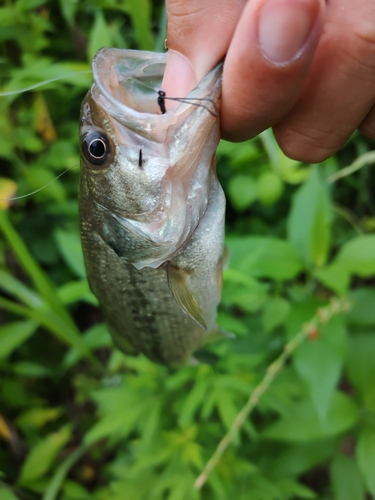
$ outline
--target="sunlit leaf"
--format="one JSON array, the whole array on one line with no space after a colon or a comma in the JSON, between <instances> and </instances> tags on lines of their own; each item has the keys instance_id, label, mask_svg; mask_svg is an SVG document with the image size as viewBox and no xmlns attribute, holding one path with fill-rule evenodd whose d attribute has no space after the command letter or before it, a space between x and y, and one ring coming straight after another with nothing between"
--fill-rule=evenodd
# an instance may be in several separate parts
<instances>
[{"instance_id":1,"label":"sunlit leaf","mask_svg":"<svg viewBox=\"0 0 375 500\"><path fill-rule=\"evenodd\" d=\"M228 185L228 193L232 204L236 210L241 211L245 210L247 208L256 200L258 195L257 190L257 185L253 178L249 176L239 175L235 175L231 180Z\"/></svg>"},{"instance_id":2,"label":"sunlit leaf","mask_svg":"<svg viewBox=\"0 0 375 500\"><path fill-rule=\"evenodd\" d=\"M292 204L292 208L288 218L288 239L292 243L307 266L322 266L326 261L330 246L331 234L331 216L330 203L326 186L317 167L313 168L309 179L299 188L294 197Z\"/></svg>"},{"instance_id":3,"label":"sunlit leaf","mask_svg":"<svg viewBox=\"0 0 375 500\"><path fill-rule=\"evenodd\" d=\"M13 197L14 197L15 194L17 190L17 185L13 180L1 177L0 178L0 209L4 209L8 208L10 203L9 199Z\"/></svg>"},{"instance_id":4,"label":"sunlit leaf","mask_svg":"<svg viewBox=\"0 0 375 500\"><path fill-rule=\"evenodd\" d=\"M265 172L261 174L257 180L257 194L259 199L262 204L267 205L271 205L275 203L280 197L283 191L284 185L279 176L278 176L271 172Z\"/></svg>"},{"instance_id":5,"label":"sunlit leaf","mask_svg":"<svg viewBox=\"0 0 375 500\"><path fill-rule=\"evenodd\" d=\"M28 455L24 463L21 471L20 482L23 484L40 477L48 471L60 450L68 441L71 435L71 427L67 425L56 432L49 435L45 438L37 443Z\"/></svg>"},{"instance_id":6,"label":"sunlit leaf","mask_svg":"<svg viewBox=\"0 0 375 500\"><path fill-rule=\"evenodd\" d=\"M0 486L0 496L1 500L18 500L17 496L9 489L2 486Z\"/></svg>"},{"instance_id":7,"label":"sunlit leaf","mask_svg":"<svg viewBox=\"0 0 375 500\"><path fill-rule=\"evenodd\" d=\"M97 10L93 27L90 34L88 48L88 57L90 61L93 58L98 50L103 47L110 47L112 44L112 37L103 14L101 10Z\"/></svg>"},{"instance_id":8,"label":"sunlit leaf","mask_svg":"<svg viewBox=\"0 0 375 500\"><path fill-rule=\"evenodd\" d=\"M0 327L0 359L9 356L13 351L30 337L35 331L38 326L37 322L31 321L19 321L17 322L9 323Z\"/></svg>"},{"instance_id":9,"label":"sunlit leaf","mask_svg":"<svg viewBox=\"0 0 375 500\"><path fill-rule=\"evenodd\" d=\"M41 427L47 423L54 421L62 415L64 410L60 407L56 408L43 408L35 408L27 409L18 416L17 421L17 425L26 430L29 428L36 428Z\"/></svg>"},{"instance_id":10,"label":"sunlit leaf","mask_svg":"<svg viewBox=\"0 0 375 500\"><path fill-rule=\"evenodd\" d=\"M127 0L127 7L132 20L136 36L140 49L145 50L152 50L154 45L154 41L150 24L151 18L151 4L150 0Z\"/></svg>"},{"instance_id":11,"label":"sunlit leaf","mask_svg":"<svg viewBox=\"0 0 375 500\"><path fill-rule=\"evenodd\" d=\"M375 275L375 235L363 235L352 239L342 247L334 262L345 271L351 274L355 274L365 277Z\"/></svg>"}]
</instances>

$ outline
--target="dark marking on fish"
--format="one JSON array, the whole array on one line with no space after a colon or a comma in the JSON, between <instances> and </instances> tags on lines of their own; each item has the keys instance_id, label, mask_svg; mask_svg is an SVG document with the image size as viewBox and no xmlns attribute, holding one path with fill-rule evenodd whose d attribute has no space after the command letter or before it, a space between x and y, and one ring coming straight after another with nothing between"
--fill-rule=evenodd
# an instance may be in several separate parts
<instances>
[{"instance_id":1,"label":"dark marking on fish","mask_svg":"<svg viewBox=\"0 0 375 500\"><path fill-rule=\"evenodd\" d=\"M141 167L143 166L142 149L142 147L139 151L139 155L138 166Z\"/></svg>"}]
</instances>

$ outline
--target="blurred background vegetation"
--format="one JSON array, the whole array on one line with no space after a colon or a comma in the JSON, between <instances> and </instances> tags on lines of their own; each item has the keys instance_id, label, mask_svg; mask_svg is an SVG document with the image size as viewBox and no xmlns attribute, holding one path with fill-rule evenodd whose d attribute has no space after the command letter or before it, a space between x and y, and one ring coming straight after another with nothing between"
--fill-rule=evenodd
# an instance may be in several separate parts
<instances>
[{"instance_id":1,"label":"blurred background vegetation","mask_svg":"<svg viewBox=\"0 0 375 500\"><path fill-rule=\"evenodd\" d=\"M5 0L0 7L0 264L0 500L90 500L223 500L228 498L258 500L316 499L325 500L363 500L375 497L375 180L371 164L375 160L374 143L356 133L336 156L319 165L304 165L286 158L278 148L270 130L244 144L221 143L218 152L218 172L228 200L226 236L232 259L226 272L218 322L237 338L208 346L210 362L177 370L155 365L143 357L126 357L113 348L95 299L87 287L80 246L77 217L79 158L77 133L80 103L91 82L90 60L100 46L163 51L165 16L163 1L135 0ZM193 490L193 482L274 358L281 353L284 345L334 296L347 297L351 303L350 313L337 315L311 334L272 383L201 491ZM6 197L26 195L49 183L68 168L68 172L38 193L7 204ZM17 95L6 93L62 76L67 77Z\"/></svg>"}]
</instances>

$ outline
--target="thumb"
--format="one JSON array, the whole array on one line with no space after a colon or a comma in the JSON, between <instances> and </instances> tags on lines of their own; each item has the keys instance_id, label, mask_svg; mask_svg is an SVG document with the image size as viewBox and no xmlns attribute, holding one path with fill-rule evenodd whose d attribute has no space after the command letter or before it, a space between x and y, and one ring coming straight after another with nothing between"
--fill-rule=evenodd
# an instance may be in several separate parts
<instances>
[{"instance_id":1,"label":"thumb","mask_svg":"<svg viewBox=\"0 0 375 500\"><path fill-rule=\"evenodd\" d=\"M167 10L168 27L167 32L168 58L162 86L168 95L186 96L199 82L226 54L242 11L247 0L167 0L166 4Z\"/></svg>"}]
</instances>

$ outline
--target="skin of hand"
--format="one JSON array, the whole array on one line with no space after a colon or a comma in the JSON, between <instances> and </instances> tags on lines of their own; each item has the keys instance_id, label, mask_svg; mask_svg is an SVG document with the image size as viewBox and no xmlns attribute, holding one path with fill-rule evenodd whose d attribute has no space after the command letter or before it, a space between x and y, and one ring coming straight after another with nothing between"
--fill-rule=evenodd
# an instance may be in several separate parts
<instances>
[{"instance_id":1,"label":"skin of hand","mask_svg":"<svg viewBox=\"0 0 375 500\"><path fill-rule=\"evenodd\" d=\"M186 95L215 64L225 57L223 76L223 92L221 122L223 138L235 142L249 139L269 127L273 127L276 138L283 152L291 158L310 163L322 161L336 152L356 129L375 140L375 0L209 0L167 0L168 31L167 36L169 56L162 87L170 97ZM174 106L169 100L168 106Z\"/></svg>"}]
</instances>

